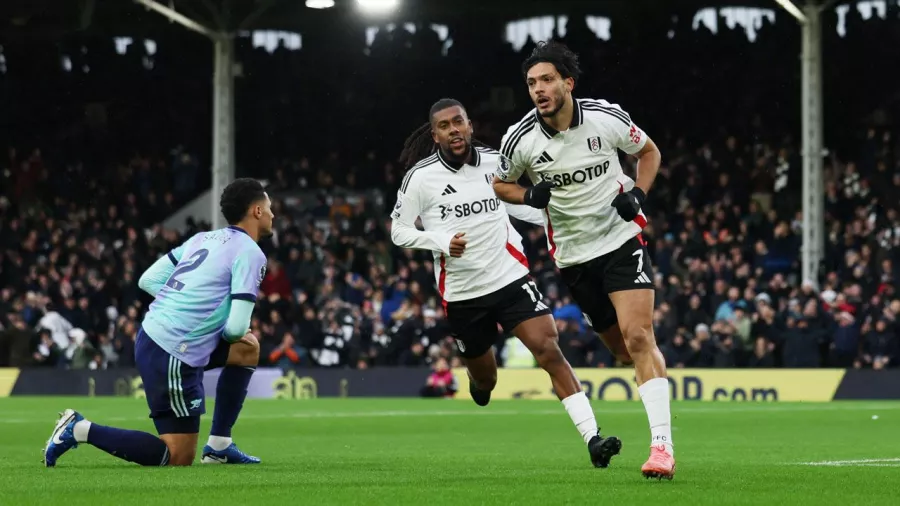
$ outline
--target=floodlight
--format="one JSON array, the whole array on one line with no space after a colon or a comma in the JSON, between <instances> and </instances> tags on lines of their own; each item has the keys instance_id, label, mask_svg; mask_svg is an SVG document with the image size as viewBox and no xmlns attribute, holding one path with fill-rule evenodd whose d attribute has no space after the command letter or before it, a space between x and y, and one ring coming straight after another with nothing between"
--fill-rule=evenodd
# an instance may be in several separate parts
<instances>
[{"instance_id":1,"label":"floodlight","mask_svg":"<svg viewBox=\"0 0 900 506\"><path fill-rule=\"evenodd\" d=\"M377 14L387 13L396 9L399 6L400 0L357 0L358 7L363 10L370 13Z\"/></svg>"},{"instance_id":2,"label":"floodlight","mask_svg":"<svg viewBox=\"0 0 900 506\"><path fill-rule=\"evenodd\" d=\"M306 0L305 4L307 8L320 9L325 9L334 7L335 3L334 0Z\"/></svg>"}]
</instances>

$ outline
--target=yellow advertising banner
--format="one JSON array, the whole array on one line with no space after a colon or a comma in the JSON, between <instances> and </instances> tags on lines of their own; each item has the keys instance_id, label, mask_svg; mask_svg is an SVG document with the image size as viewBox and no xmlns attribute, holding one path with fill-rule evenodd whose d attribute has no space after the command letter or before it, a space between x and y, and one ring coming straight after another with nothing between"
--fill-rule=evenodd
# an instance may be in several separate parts
<instances>
[{"instance_id":1,"label":"yellow advertising banner","mask_svg":"<svg viewBox=\"0 0 900 506\"><path fill-rule=\"evenodd\" d=\"M668 371L671 398L675 400L719 401L793 401L822 402L831 401L845 373L842 369L673 369ZM590 399L603 400L641 400L632 369L619 368L615 369L575 369L584 390ZM491 399L537 399L556 400L549 377L542 369L499 369L497 385ZM460 386L460 394L457 399L468 400L468 377L464 368L453 370Z\"/></svg>"},{"instance_id":2,"label":"yellow advertising banner","mask_svg":"<svg viewBox=\"0 0 900 506\"><path fill-rule=\"evenodd\" d=\"M19 375L19 369L15 368L0 368L0 397L8 397L12 391L14 386L15 385Z\"/></svg>"}]
</instances>

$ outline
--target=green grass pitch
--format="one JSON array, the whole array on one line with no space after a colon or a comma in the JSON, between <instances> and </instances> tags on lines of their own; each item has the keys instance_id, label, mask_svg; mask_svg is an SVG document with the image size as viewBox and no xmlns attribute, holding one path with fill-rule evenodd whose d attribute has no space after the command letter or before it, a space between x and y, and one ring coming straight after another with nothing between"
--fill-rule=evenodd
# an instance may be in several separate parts
<instances>
[{"instance_id":1,"label":"green grass pitch","mask_svg":"<svg viewBox=\"0 0 900 506\"><path fill-rule=\"evenodd\" d=\"M242 449L264 460L259 466L196 466L189 468L143 468L115 459L85 444L69 452L51 469L42 467L40 451L60 411L71 406L95 422L153 432L143 400L126 398L19 398L0 398L0 505L124 505L249 504L383 504L524 505L588 504L715 505L752 504L779 506L849 504L900 505L900 442L900 402L838 402L822 404L766 403L674 403L673 420L678 466L674 481L648 481L641 476L640 467L647 457L649 435L645 415L639 402L593 402L601 427L623 439L623 450L608 469L593 469L584 445L559 402L546 401L494 401L485 409L464 401L389 399L248 400L233 436ZM212 412L210 401L201 431L202 447Z\"/></svg>"}]
</instances>

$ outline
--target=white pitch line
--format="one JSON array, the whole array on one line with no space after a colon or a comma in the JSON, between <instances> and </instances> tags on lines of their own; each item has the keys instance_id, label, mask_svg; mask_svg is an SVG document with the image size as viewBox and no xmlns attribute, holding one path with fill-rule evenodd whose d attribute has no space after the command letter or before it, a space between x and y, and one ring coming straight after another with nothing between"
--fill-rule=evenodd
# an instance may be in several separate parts
<instances>
[{"instance_id":1,"label":"white pitch line","mask_svg":"<svg viewBox=\"0 0 900 506\"><path fill-rule=\"evenodd\" d=\"M250 413L242 413L240 419L260 420L275 419L306 419L321 418L325 419L348 418L465 416L544 416L549 415L558 416L566 411L561 409L543 410L519 410L487 409L475 411L451 410L403 410L336 412L325 411L290 413L254 414L251 407ZM675 418L696 414L768 413L779 412L855 411L862 412L885 411L900 410L900 404L878 406L830 404L823 403L796 405L759 404L735 405L726 409L701 405L691 406L677 406L672 411ZM603 409L603 403L598 401L593 404L595 413L601 417L641 414L645 413L643 407L636 403L634 407L623 408L607 411ZM0 418L0 424L21 424L40 423L48 417ZM106 422L119 422L148 420L147 416L137 416L123 417L119 416L97 419Z\"/></svg>"},{"instance_id":2,"label":"white pitch line","mask_svg":"<svg viewBox=\"0 0 900 506\"><path fill-rule=\"evenodd\" d=\"M565 410L526 411L515 411L505 410L483 411L406 411L396 410L392 411L328 412L315 412L256 414L251 413L241 414L240 419L255 420L302 419L320 418L324 419L347 418L411 417L464 416L509 416L563 414ZM147 416L109 417L101 418L105 422L117 422L147 420ZM35 423L37 419L0 419L0 423Z\"/></svg>"},{"instance_id":3,"label":"white pitch line","mask_svg":"<svg viewBox=\"0 0 900 506\"><path fill-rule=\"evenodd\" d=\"M884 458L880 459L866 459L844 460L828 461L806 462L797 463L797 465L814 466L823 466L844 467L855 466L878 467L900 467L900 458Z\"/></svg>"}]
</instances>

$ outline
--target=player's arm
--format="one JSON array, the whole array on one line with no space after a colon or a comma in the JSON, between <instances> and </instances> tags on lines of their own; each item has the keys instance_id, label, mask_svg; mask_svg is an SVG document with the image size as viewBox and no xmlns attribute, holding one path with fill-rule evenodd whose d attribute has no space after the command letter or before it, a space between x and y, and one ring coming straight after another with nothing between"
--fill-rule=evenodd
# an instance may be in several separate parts
<instances>
[{"instance_id":1,"label":"player's arm","mask_svg":"<svg viewBox=\"0 0 900 506\"><path fill-rule=\"evenodd\" d=\"M223 333L223 339L231 343L239 341L249 331L253 309L258 296L259 287L265 275L267 260L261 250L248 248L238 254L232 266L231 287L231 307Z\"/></svg>"},{"instance_id":2,"label":"player's arm","mask_svg":"<svg viewBox=\"0 0 900 506\"><path fill-rule=\"evenodd\" d=\"M637 169L637 175L634 188L622 194L616 196L612 203L620 216L626 221L632 221L636 218L657 175L661 164L661 154L655 143L632 121L626 123L616 121L614 138L617 148L628 154L638 158Z\"/></svg>"},{"instance_id":3,"label":"player's arm","mask_svg":"<svg viewBox=\"0 0 900 506\"><path fill-rule=\"evenodd\" d=\"M538 209L529 206L512 204L504 202L505 207L509 215L519 220L539 226L544 226L544 217L542 212Z\"/></svg>"},{"instance_id":4,"label":"player's arm","mask_svg":"<svg viewBox=\"0 0 900 506\"><path fill-rule=\"evenodd\" d=\"M638 159L637 168L637 176L635 186L641 189L645 195L648 193L659 171L661 163L661 154L658 148L652 139L647 138L644 145L634 156Z\"/></svg>"},{"instance_id":5,"label":"player's arm","mask_svg":"<svg viewBox=\"0 0 900 506\"><path fill-rule=\"evenodd\" d=\"M498 166L492 185L497 197L506 203L518 205L526 205L536 209L546 208L550 199L550 191L553 186L551 182L543 181L529 188L522 187L517 182L527 168L523 164L517 162L515 151L511 159L501 154L498 160ZM542 219L539 224L543 225Z\"/></svg>"},{"instance_id":6,"label":"player's arm","mask_svg":"<svg viewBox=\"0 0 900 506\"><path fill-rule=\"evenodd\" d=\"M247 300L233 299L230 310L223 333L223 338L228 342L233 343L238 341L249 331L251 322L252 314L255 304Z\"/></svg>"},{"instance_id":7,"label":"player's arm","mask_svg":"<svg viewBox=\"0 0 900 506\"><path fill-rule=\"evenodd\" d=\"M392 221L391 232L392 242L399 247L411 249L422 249L434 251L440 251L446 254L450 254L451 241L456 234L452 232L430 231L418 230L415 225L415 221L420 215L422 211L422 205L416 183L413 179L419 176L411 172L398 191L396 204L391 214Z\"/></svg>"},{"instance_id":8,"label":"player's arm","mask_svg":"<svg viewBox=\"0 0 900 506\"><path fill-rule=\"evenodd\" d=\"M174 270L181 258L185 247L185 243L172 250L166 255L160 258L145 271L141 276L138 282L139 288L151 295L155 297L171 276Z\"/></svg>"},{"instance_id":9,"label":"player's arm","mask_svg":"<svg viewBox=\"0 0 900 506\"><path fill-rule=\"evenodd\" d=\"M497 197L504 202L509 204L518 205L524 204L524 197L526 192L526 188L522 187L515 181L505 181L494 175L493 188Z\"/></svg>"}]
</instances>

